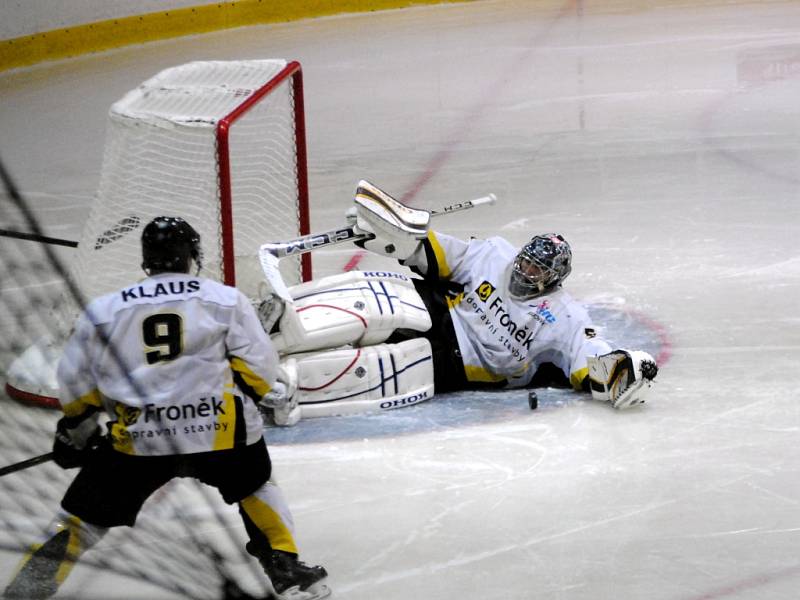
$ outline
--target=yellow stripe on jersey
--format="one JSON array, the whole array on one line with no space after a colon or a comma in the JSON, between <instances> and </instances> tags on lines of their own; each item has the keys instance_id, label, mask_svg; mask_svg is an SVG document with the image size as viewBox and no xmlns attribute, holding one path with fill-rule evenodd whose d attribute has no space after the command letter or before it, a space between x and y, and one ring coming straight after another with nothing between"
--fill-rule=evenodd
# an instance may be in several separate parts
<instances>
[{"instance_id":1,"label":"yellow stripe on jersey","mask_svg":"<svg viewBox=\"0 0 800 600\"><path fill-rule=\"evenodd\" d=\"M70 417L78 416L84 413L89 406L101 408L103 407L102 400L102 396L97 388L66 404L62 408L65 416Z\"/></svg>"},{"instance_id":2,"label":"yellow stripe on jersey","mask_svg":"<svg viewBox=\"0 0 800 600\"><path fill-rule=\"evenodd\" d=\"M227 391L223 393L223 410L219 416L217 422L220 426L217 430L215 436L213 450L222 450L234 448L234 437L237 418L236 411L236 406L233 391Z\"/></svg>"},{"instance_id":3,"label":"yellow stripe on jersey","mask_svg":"<svg viewBox=\"0 0 800 600\"><path fill-rule=\"evenodd\" d=\"M445 253L433 230L429 230L427 236L429 242L436 258L439 278L448 279L452 272L447 262Z\"/></svg>"},{"instance_id":4,"label":"yellow stripe on jersey","mask_svg":"<svg viewBox=\"0 0 800 600\"><path fill-rule=\"evenodd\" d=\"M236 356L230 358L230 364L233 371L239 374L247 385L251 387L261 398L270 391L271 387L267 381L252 371L246 362Z\"/></svg>"},{"instance_id":5,"label":"yellow stripe on jersey","mask_svg":"<svg viewBox=\"0 0 800 600\"><path fill-rule=\"evenodd\" d=\"M571 373L570 378L570 382L573 388L578 391L582 391L582 384L585 378L588 377L589 371L588 366L578 370Z\"/></svg>"},{"instance_id":6,"label":"yellow stripe on jersey","mask_svg":"<svg viewBox=\"0 0 800 600\"><path fill-rule=\"evenodd\" d=\"M465 365L464 367L467 380L475 382L491 382L491 383L503 381L507 378L501 375L494 374L481 367L469 365Z\"/></svg>"},{"instance_id":7,"label":"yellow stripe on jersey","mask_svg":"<svg viewBox=\"0 0 800 600\"><path fill-rule=\"evenodd\" d=\"M254 495L250 495L239 503L241 507L258 528L267 538L272 549L298 554L297 548L291 532L277 513L267 504Z\"/></svg>"},{"instance_id":8,"label":"yellow stripe on jersey","mask_svg":"<svg viewBox=\"0 0 800 600\"><path fill-rule=\"evenodd\" d=\"M445 296L446 304L447 302L448 309L452 309L458 305L462 302L464 297L464 293L462 292L455 296L456 297Z\"/></svg>"}]
</instances>

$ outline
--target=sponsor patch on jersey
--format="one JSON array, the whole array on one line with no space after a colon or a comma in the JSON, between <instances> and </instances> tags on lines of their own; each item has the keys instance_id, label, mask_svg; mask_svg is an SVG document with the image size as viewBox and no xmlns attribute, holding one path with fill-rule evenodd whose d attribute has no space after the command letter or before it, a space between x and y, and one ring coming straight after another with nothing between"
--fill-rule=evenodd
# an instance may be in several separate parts
<instances>
[{"instance_id":1,"label":"sponsor patch on jersey","mask_svg":"<svg viewBox=\"0 0 800 600\"><path fill-rule=\"evenodd\" d=\"M492 284L487 281L483 281L478 287L476 291L477 294L482 301L487 301L488 299L496 289Z\"/></svg>"},{"instance_id":2,"label":"sponsor patch on jersey","mask_svg":"<svg viewBox=\"0 0 800 600\"><path fill-rule=\"evenodd\" d=\"M536 306L536 317L542 319L547 323L556 323L556 318L550 310L550 304L548 300L544 300Z\"/></svg>"},{"instance_id":3,"label":"sponsor patch on jersey","mask_svg":"<svg viewBox=\"0 0 800 600\"><path fill-rule=\"evenodd\" d=\"M124 405L125 404L118 403L115 407L115 411L118 416L118 420L127 427L133 425L138 419L141 413L141 409Z\"/></svg>"}]
</instances>

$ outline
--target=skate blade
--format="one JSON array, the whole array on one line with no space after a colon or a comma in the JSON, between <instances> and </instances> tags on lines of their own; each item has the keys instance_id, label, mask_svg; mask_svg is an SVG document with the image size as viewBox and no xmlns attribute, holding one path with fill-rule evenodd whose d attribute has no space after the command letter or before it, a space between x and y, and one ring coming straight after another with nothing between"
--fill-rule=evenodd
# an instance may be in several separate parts
<instances>
[{"instance_id":1,"label":"skate blade","mask_svg":"<svg viewBox=\"0 0 800 600\"><path fill-rule=\"evenodd\" d=\"M278 600L320 600L329 597L332 593L329 587L323 583L318 582L301 591L298 586L295 586L283 591L281 594L277 595Z\"/></svg>"}]
</instances>

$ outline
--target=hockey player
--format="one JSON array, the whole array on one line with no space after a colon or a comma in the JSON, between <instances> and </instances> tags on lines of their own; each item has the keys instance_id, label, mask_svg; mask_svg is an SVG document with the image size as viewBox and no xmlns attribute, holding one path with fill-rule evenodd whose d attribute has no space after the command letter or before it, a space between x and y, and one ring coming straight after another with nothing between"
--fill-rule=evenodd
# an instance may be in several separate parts
<instances>
[{"instance_id":1,"label":"hockey player","mask_svg":"<svg viewBox=\"0 0 800 600\"><path fill-rule=\"evenodd\" d=\"M226 503L237 503L249 538L246 550L260 561L279 598L304 599L326 597L330 590L321 582L327 575L324 568L299 562L291 515L277 486L270 480L271 461L263 436L263 421L256 403L263 401L277 407L287 400L285 385L279 381L278 356L248 300L238 290L189 273L194 262L199 273L201 253L199 236L187 222L177 217L157 217L143 229L142 240L144 280L90 302L65 347L57 372L63 416L58 423L54 447L55 461L63 468L81 467L62 500L62 513L53 521L50 538L33 548L5 592L5 598L45 598L54 594L78 557L101 539L111 526L132 526L145 500L174 477L192 477L219 490ZM108 415L108 435L101 435L97 417L102 410Z\"/></svg>"},{"instance_id":2,"label":"hockey player","mask_svg":"<svg viewBox=\"0 0 800 600\"><path fill-rule=\"evenodd\" d=\"M276 424L291 424L301 417L401 407L431 398L434 392L489 388L521 388L561 382L622 410L642 403L658 370L654 360L647 352L616 349L598 336L586 310L561 287L571 271L572 251L564 236L551 233L535 236L519 250L501 237L464 241L429 228L429 213L407 207L363 180L356 194L356 207L347 214L355 230L365 238L357 243L366 249L399 260L422 278L387 272L352 272L296 286L284 293L265 265L267 279L275 293L258 310L282 355L285 368L296 375L299 385L292 403L275 411Z\"/></svg>"}]
</instances>

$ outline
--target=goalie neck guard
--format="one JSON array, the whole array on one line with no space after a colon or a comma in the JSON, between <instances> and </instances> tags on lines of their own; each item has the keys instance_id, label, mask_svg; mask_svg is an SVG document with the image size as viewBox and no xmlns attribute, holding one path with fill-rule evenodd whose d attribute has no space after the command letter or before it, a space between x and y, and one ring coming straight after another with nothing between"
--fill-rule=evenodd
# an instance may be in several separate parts
<instances>
[{"instance_id":1,"label":"goalie neck guard","mask_svg":"<svg viewBox=\"0 0 800 600\"><path fill-rule=\"evenodd\" d=\"M161 216L154 219L144 228L141 239L143 260L142 267L146 274L151 275L166 272L188 273L190 269L190 261L194 259L199 273L202 260L202 254L199 235L183 218Z\"/></svg>"},{"instance_id":2,"label":"goalie neck guard","mask_svg":"<svg viewBox=\"0 0 800 600\"><path fill-rule=\"evenodd\" d=\"M571 261L572 255L570 246L561 234L550 233L535 236L520 250L514 261L509 283L509 291L512 296L518 299L525 300L530 299L552 290L561 284L571 271Z\"/></svg>"}]
</instances>

